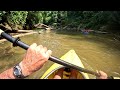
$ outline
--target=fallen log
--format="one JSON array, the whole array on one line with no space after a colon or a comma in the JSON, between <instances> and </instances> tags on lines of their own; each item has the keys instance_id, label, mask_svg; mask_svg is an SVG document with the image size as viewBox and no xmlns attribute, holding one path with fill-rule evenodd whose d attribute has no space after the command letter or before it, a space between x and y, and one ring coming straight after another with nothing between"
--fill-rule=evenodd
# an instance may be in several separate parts
<instances>
[{"instance_id":1,"label":"fallen log","mask_svg":"<svg viewBox=\"0 0 120 90\"><path fill-rule=\"evenodd\" d=\"M44 28L48 28L50 27L46 25L41 23L37 23L39 24L35 24L34 27L37 28L41 28L39 29Z\"/></svg>"},{"instance_id":2,"label":"fallen log","mask_svg":"<svg viewBox=\"0 0 120 90\"><path fill-rule=\"evenodd\" d=\"M35 32L33 30L17 30L17 33L24 33Z\"/></svg>"},{"instance_id":3,"label":"fallen log","mask_svg":"<svg viewBox=\"0 0 120 90\"><path fill-rule=\"evenodd\" d=\"M17 35L11 36L15 38L24 36L36 33L39 33L37 32L31 32L27 33L22 33ZM4 39L1 39L0 42L1 43L8 40Z\"/></svg>"},{"instance_id":4,"label":"fallen log","mask_svg":"<svg viewBox=\"0 0 120 90\"><path fill-rule=\"evenodd\" d=\"M0 24L0 28L4 30L5 31L12 31L12 29L8 24L2 25L4 24Z\"/></svg>"},{"instance_id":5,"label":"fallen log","mask_svg":"<svg viewBox=\"0 0 120 90\"><path fill-rule=\"evenodd\" d=\"M93 31L96 33L103 34L107 34L109 32L97 31Z\"/></svg>"}]
</instances>

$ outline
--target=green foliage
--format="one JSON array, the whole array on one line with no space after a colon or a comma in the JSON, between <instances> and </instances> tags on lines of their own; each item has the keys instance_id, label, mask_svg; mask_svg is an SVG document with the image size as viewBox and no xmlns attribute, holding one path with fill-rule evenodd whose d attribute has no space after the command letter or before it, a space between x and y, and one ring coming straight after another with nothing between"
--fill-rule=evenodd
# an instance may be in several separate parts
<instances>
[{"instance_id":1,"label":"green foliage","mask_svg":"<svg viewBox=\"0 0 120 90\"><path fill-rule=\"evenodd\" d=\"M43 21L42 18L41 12L40 14L38 11L29 11L28 14L26 22L26 24L32 25Z\"/></svg>"},{"instance_id":2,"label":"green foliage","mask_svg":"<svg viewBox=\"0 0 120 90\"><path fill-rule=\"evenodd\" d=\"M8 22L12 24L18 25L22 25L23 26L25 24L28 12L26 11L10 11L10 13L8 17L7 18Z\"/></svg>"},{"instance_id":3,"label":"green foliage","mask_svg":"<svg viewBox=\"0 0 120 90\"><path fill-rule=\"evenodd\" d=\"M109 12L111 13L111 18L112 18L111 22L118 24L120 24L120 11L113 11Z\"/></svg>"},{"instance_id":4,"label":"green foliage","mask_svg":"<svg viewBox=\"0 0 120 90\"><path fill-rule=\"evenodd\" d=\"M62 27L66 26L73 27L88 28L95 29L99 29L103 26L108 25L115 25L115 24L119 26L120 24L120 11L0 11L0 22L3 18L3 15L6 19L7 17L7 22L11 24L20 25L27 25L31 27L36 24L41 23L48 25L60 26ZM4 22L6 20L5 18Z\"/></svg>"},{"instance_id":5,"label":"green foliage","mask_svg":"<svg viewBox=\"0 0 120 90\"><path fill-rule=\"evenodd\" d=\"M28 13L27 20L27 24L36 25L34 24L40 23L44 23L45 24L50 25L61 22L61 23L65 22L67 15L66 16L67 12L65 11L29 11Z\"/></svg>"},{"instance_id":6,"label":"green foliage","mask_svg":"<svg viewBox=\"0 0 120 90\"><path fill-rule=\"evenodd\" d=\"M82 28L85 28L98 29L103 26L108 24L111 23L113 18L114 18L114 21L117 21L119 17L120 20L119 14L113 14L113 12L107 11L68 11L68 18L67 16L68 20L68 23L72 22L72 23L76 25L74 26L78 26ZM115 17L118 16L118 18ZM77 23L74 23L75 22Z\"/></svg>"},{"instance_id":7,"label":"green foliage","mask_svg":"<svg viewBox=\"0 0 120 90\"><path fill-rule=\"evenodd\" d=\"M6 12L4 11L0 11L0 22L2 20L2 16L4 16Z\"/></svg>"}]
</instances>

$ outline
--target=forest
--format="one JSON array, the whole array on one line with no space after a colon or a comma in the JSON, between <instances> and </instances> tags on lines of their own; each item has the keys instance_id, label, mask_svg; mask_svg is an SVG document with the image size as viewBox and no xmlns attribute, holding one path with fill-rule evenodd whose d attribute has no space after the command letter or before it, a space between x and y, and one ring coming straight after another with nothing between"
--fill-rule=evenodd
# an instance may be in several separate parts
<instances>
[{"instance_id":1,"label":"forest","mask_svg":"<svg viewBox=\"0 0 120 90\"><path fill-rule=\"evenodd\" d=\"M61 30L67 30L67 28L71 28L68 30L76 31L80 31L82 29L88 29L102 31L106 31L111 33L118 34L119 31L120 33L119 27L120 29L120 11L0 11L0 29L7 30L18 30L20 29L25 30L29 30L34 29L36 24L42 23L46 25L56 27L56 28L60 27L64 28ZM74 28L76 29L71 29Z\"/></svg>"}]
</instances>

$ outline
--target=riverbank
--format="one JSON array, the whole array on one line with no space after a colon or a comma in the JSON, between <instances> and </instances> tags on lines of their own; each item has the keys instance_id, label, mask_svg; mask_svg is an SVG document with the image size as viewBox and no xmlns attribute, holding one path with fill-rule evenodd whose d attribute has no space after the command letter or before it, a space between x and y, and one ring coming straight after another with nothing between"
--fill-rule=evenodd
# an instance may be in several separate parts
<instances>
[{"instance_id":1,"label":"riverbank","mask_svg":"<svg viewBox=\"0 0 120 90\"><path fill-rule=\"evenodd\" d=\"M38 33L38 32L31 30L20 30L16 33L10 33L11 36L15 38L24 36L36 33ZM0 39L0 43L2 43L8 40L4 39Z\"/></svg>"}]
</instances>

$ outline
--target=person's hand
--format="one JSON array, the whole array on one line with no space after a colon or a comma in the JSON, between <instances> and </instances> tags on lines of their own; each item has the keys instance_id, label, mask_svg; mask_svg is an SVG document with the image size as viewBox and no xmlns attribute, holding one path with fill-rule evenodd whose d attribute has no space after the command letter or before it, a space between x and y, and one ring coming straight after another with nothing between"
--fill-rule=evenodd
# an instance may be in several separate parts
<instances>
[{"instance_id":1,"label":"person's hand","mask_svg":"<svg viewBox=\"0 0 120 90\"><path fill-rule=\"evenodd\" d=\"M19 62L21 63L19 64L22 70L23 75L26 76L27 76L40 69L45 63L49 58L51 56L52 52L51 50L47 50L47 48L42 46L42 45L37 46L36 42L35 44L34 42L28 49L26 54L24 58L23 57L23 61Z\"/></svg>"},{"instance_id":2,"label":"person's hand","mask_svg":"<svg viewBox=\"0 0 120 90\"><path fill-rule=\"evenodd\" d=\"M95 78L99 79L107 79L107 77L108 77L106 73L102 71L97 71L97 73L101 76Z\"/></svg>"}]
</instances>

